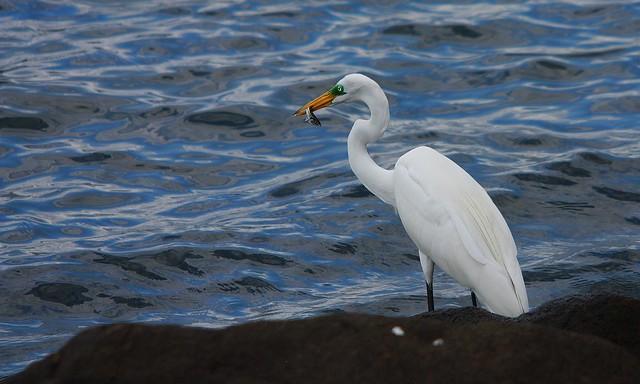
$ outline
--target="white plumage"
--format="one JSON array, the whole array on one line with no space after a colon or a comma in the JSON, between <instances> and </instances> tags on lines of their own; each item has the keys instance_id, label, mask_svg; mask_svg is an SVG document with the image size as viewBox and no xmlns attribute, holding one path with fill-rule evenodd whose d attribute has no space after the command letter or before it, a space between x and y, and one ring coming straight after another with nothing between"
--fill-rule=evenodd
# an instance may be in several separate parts
<instances>
[{"instance_id":1,"label":"white plumage","mask_svg":"<svg viewBox=\"0 0 640 384\"><path fill-rule=\"evenodd\" d=\"M491 311L507 316L517 316L528 310L528 300L521 271L516 257L517 249L506 222L486 192L476 181L454 162L431 148L419 147L402 156L397 162L394 173L395 206L405 229L420 251L422 265L431 260L462 285L471 288ZM433 276L425 276L429 282Z\"/></svg>"},{"instance_id":2,"label":"white plumage","mask_svg":"<svg viewBox=\"0 0 640 384\"><path fill-rule=\"evenodd\" d=\"M387 170L378 166L367 152L366 145L382 136L389 121L388 101L379 85L365 75L351 74L341 80L330 90L298 110L295 115L302 115L307 108L312 111L337 103L351 101L362 101L369 107L372 117L368 120L356 120L349 135L348 142L349 162L355 174L368 189L383 201L395 207L406 231L418 248L423 272L428 285L432 287L434 263L462 285L471 289L491 312L507 316L514 317L528 311L528 299L520 267L516 257L517 251L512 235L503 217L484 189L464 170L445 156L428 147L417 147L399 158L393 170Z\"/></svg>"}]
</instances>

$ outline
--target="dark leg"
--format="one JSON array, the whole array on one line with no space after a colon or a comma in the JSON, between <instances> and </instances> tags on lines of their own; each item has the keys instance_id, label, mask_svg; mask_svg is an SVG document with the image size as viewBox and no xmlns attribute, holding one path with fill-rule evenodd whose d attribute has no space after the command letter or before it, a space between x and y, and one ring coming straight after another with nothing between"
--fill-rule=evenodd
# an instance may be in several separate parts
<instances>
[{"instance_id":1,"label":"dark leg","mask_svg":"<svg viewBox=\"0 0 640 384\"><path fill-rule=\"evenodd\" d=\"M475 293L472 291L471 290L471 295L472 303L473 307L478 307L477 300Z\"/></svg>"},{"instance_id":2,"label":"dark leg","mask_svg":"<svg viewBox=\"0 0 640 384\"><path fill-rule=\"evenodd\" d=\"M430 312L434 311L433 284L433 273L435 264L431 260L427 255L419 251L420 260L423 271L425 278L427 291L428 307L428 311Z\"/></svg>"},{"instance_id":3,"label":"dark leg","mask_svg":"<svg viewBox=\"0 0 640 384\"><path fill-rule=\"evenodd\" d=\"M434 310L434 306L433 289L432 285L431 285L428 283L426 283L427 292L428 306L428 312L433 312Z\"/></svg>"}]
</instances>

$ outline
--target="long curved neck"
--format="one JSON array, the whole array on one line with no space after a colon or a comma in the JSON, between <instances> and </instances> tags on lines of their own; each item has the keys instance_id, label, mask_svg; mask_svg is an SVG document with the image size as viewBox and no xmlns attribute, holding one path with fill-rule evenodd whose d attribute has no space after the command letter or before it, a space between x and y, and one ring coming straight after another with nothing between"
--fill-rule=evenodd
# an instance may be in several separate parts
<instances>
[{"instance_id":1,"label":"long curved neck","mask_svg":"<svg viewBox=\"0 0 640 384\"><path fill-rule=\"evenodd\" d=\"M393 186L393 171L387 170L377 165L371 157L367 150L367 145L381 137L389 122L389 108L387 99L383 91L377 84L374 83L362 90L360 99L368 106L371 116L369 120L356 120L348 138L348 153L350 166L357 177L367 189L386 203L395 205Z\"/></svg>"}]
</instances>

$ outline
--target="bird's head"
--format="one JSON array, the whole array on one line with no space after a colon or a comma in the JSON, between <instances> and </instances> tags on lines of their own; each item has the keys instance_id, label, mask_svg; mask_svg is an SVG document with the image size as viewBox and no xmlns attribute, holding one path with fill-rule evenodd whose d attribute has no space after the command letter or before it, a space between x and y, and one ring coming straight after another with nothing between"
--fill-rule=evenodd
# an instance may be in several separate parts
<instances>
[{"instance_id":1,"label":"bird's head","mask_svg":"<svg viewBox=\"0 0 640 384\"><path fill-rule=\"evenodd\" d=\"M303 116L308 107L312 112L335 104L351 101L356 99L362 86L371 80L365 76L360 74L349 74L336 83L334 86L324 93L306 104L297 110L294 114L296 116Z\"/></svg>"}]
</instances>

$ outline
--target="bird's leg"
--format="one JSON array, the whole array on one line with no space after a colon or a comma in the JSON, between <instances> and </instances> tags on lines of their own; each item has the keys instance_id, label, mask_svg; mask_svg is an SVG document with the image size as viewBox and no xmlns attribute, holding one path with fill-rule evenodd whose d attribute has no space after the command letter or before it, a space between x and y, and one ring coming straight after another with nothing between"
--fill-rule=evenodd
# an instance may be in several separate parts
<instances>
[{"instance_id":1,"label":"bird's leg","mask_svg":"<svg viewBox=\"0 0 640 384\"><path fill-rule=\"evenodd\" d=\"M473 307L477 308L478 307L477 300L475 293L472 291L471 290L471 295L472 303Z\"/></svg>"},{"instance_id":2,"label":"bird's leg","mask_svg":"<svg viewBox=\"0 0 640 384\"><path fill-rule=\"evenodd\" d=\"M433 288L432 284L429 284L427 281L426 283L427 293L428 308L428 312L433 312L434 310Z\"/></svg>"},{"instance_id":3,"label":"bird's leg","mask_svg":"<svg viewBox=\"0 0 640 384\"><path fill-rule=\"evenodd\" d=\"M419 251L420 260L423 271L425 278L427 291L428 311L430 312L434 311L433 285L433 273L435 264L433 262L427 255Z\"/></svg>"}]
</instances>

